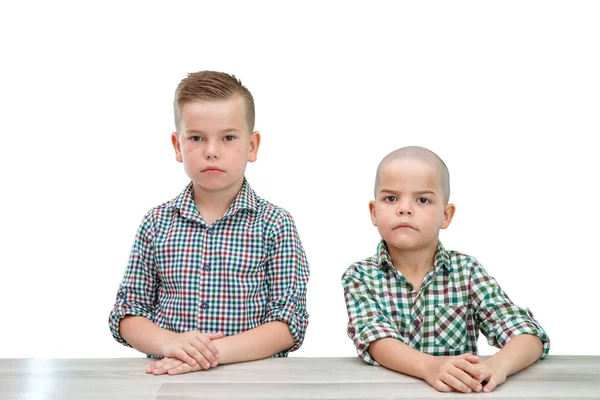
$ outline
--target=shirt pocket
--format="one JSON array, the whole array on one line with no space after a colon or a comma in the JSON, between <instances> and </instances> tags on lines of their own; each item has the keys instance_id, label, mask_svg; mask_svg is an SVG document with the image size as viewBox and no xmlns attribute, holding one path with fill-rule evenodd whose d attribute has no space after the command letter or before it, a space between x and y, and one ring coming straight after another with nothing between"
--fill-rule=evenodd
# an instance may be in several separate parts
<instances>
[{"instance_id":1,"label":"shirt pocket","mask_svg":"<svg viewBox=\"0 0 600 400\"><path fill-rule=\"evenodd\" d=\"M453 349L457 349L465 345L467 337L467 305L450 305L442 304L435 306L434 326L435 330L435 341L436 345Z\"/></svg>"}]
</instances>

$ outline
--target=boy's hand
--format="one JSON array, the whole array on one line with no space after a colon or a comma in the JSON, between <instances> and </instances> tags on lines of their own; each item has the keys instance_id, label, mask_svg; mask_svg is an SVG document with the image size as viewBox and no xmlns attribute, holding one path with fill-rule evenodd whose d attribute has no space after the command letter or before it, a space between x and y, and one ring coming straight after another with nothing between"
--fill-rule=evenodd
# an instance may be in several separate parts
<instances>
[{"instance_id":1,"label":"boy's hand","mask_svg":"<svg viewBox=\"0 0 600 400\"><path fill-rule=\"evenodd\" d=\"M449 392L455 390L466 393L481 391L482 387L481 383L482 373L481 368L478 368L474 365L480 362L477 356L470 354L463 354L458 356L440 357L433 357L428 365L426 365L426 370L424 380L432 387L441 392Z\"/></svg>"},{"instance_id":2,"label":"boy's hand","mask_svg":"<svg viewBox=\"0 0 600 400\"><path fill-rule=\"evenodd\" d=\"M216 366L219 353L215 345L210 341L224 337L222 333L203 333L196 331L191 331L183 333L174 334L169 342L164 345L162 354L166 357L176 358L188 364L192 367L198 365L202 368L207 369Z\"/></svg>"},{"instance_id":3,"label":"boy's hand","mask_svg":"<svg viewBox=\"0 0 600 400\"><path fill-rule=\"evenodd\" d=\"M488 358L477 365L476 367L478 370L481 377L480 381L486 381L487 383L483 388L484 393L490 392L496 387L506 381L508 375L503 365L499 362L494 361L492 358Z\"/></svg>"},{"instance_id":4,"label":"boy's hand","mask_svg":"<svg viewBox=\"0 0 600 400\"><path fill-rule=\"evenodd\" d=\"M178 367L182 365L190 365L183 363L180 359L170 357L166 357L149 365L146 368L146 373L148 374L161 375L167 373L171 374L176 374L174 370ZM194 364L197 369L201 369L198 364ZM192 370L190 366L190 371Z\"/></svg>"}]
</instances>

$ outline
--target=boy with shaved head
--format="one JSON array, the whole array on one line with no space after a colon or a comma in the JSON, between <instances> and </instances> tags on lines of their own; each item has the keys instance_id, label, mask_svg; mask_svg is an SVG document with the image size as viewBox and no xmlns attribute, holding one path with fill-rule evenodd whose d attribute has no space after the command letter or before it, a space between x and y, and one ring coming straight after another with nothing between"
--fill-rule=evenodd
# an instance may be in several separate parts
<instances>
[{"instance_id":1,"label":"boy with shaved head","mask_svg":"<svg viewBox=\"0 0 600 400\"><path fill-rule=\"evenodd\" d=\"M350 266L342 278L349 320L347 333L354 342L359 356L367 362L420 378L439 391L488 392L504 382L508 376L547 356L549 349L549 338L530 312L513 304L506 294L475 258L458 252L445 250L438 238L439 230L450 226L456 207L449 203L450 190L448 169L443 161L434 153L424 148L413 146L399 149L386 156L378 166L375 184L375 200L369 202L371 218L382 238L375 255ZM477 357L477 342L479 330L487 337L489 343L502 349L494 355L484 360Z\"/></svg>"}]
</instances>

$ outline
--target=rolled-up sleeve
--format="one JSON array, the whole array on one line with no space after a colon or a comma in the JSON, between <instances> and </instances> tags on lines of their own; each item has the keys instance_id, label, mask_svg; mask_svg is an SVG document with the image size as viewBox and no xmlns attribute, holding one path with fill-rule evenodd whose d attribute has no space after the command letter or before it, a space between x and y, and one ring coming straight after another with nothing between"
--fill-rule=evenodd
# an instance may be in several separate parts
<instances>
[{"instance_id":1,"label":"rolled-up sleeve","mask_svg":"<svg viewBox=\"0 0 600 400\"><path fill-rule=\"evenodd\" d=\"M152 243L153 235L153 224L150 212L144 218L137 232L130 254L126 271L117 293L115 304L109 316L109 327L114 338L123 345L130 346L121 336L119 330L119 323L126 315L142 316L152 320L153 313L157 294L156 290L157 282L155 257Z\"/></svg>"},{"instance_id":2,"label":"rolled-up sleeve","mask_svg":"<svg viewBox=\"0 0 600 400\"><path fill-rule=\"evenodd\" d=\"M309 315L306 309L306 290L310 272L308 262L293 220L289 213L284 212L278 219L269 233L267 259L266 263L267 283L269 287L269 298L264 323L279 321L287 323L291 334L294 340L294 345L287 351L277 354L277 357L286 356L288 352L297 350L303 342L307 328Z\"/></svg>"},{"instance_id":3,"label":"rolled-up sleeve","mask_svg":"<svg viewBox=\"0 0 600 400\"><path fill-rule=\"evenodd\" d=\"M529 309L525 309L515 306L493 277L489 276L482 266L478 262L474 262L472 272L470 293L472 300L476 319L481 331L486 337L490 345L501 348L506 344L511 337L523 334L528 334L536 336L542 341L543 349L542 360L548 355L550 347L550 341L548 336Z\"/></svg>"},{"instance_id":4,"label":"rolled-up sleeve","mask_svg":"<svg viewBox=\"0 0 600 400\"><path fill-rule=\"evenodd\" d=\"M344 294L349 320L347 328L347 334L353 341L356 347L359 357L370 364L379 365L369 353L368 350L370 343L383 338L393 338L405 343L396 326L387 316L371 293L366 283L359 264L354 264L346 271L342 277L342 285L344 289Z\"/></svg>"}]
</instances>

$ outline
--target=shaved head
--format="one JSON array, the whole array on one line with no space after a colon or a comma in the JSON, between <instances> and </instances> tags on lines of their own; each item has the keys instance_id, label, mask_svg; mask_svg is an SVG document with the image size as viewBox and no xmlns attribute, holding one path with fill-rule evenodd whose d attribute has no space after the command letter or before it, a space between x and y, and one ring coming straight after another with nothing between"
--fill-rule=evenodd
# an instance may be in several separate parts
<instances>
[{"instance_id":1,"label":"shaved head","mask_svg":"<svg viewBox=\"0 0 600 400\"><path fill-rule=\"evenodd\" d=\"M439 156L433 152L425 148L417 146L408 146L396 150L388 154L380 163L377 169L374 190L375 198L377 195L381 172L384 167L390 163L395 161L407 159L419 161L428 165L432 166L437 170L441 188L443 192L443 196L445 203L448 203L450 194L449 173L447 166Z\"/></svg>"}]
</instances>

